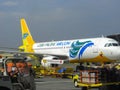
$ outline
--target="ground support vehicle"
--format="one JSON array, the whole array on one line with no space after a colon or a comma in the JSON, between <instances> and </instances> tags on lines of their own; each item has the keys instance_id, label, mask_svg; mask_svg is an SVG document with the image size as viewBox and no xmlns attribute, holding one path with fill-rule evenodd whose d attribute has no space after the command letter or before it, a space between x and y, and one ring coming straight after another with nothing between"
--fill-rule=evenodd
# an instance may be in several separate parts
<instances>
[{"instance_id":1,"label":"ground support vehicle","mask_svg":"<svg viewBox=\"0 0 120 90\"><path fill-rule=\"evenodd\" d=\"M53 68L52 71L51 75L53 76L51 77L55 77L68 78L72 78L73 74L73 68L68 68L60 67L56 67L58 68Z\"/></svg>"},{"instance_id":2,"label":"ground support vehicle","mask_svg":"<svg viewBox=\"0 0 120 90\"><path fill-rule=\"evenodd\" d=\"M32 66L33 69L35 73L35 78L40 78L42 75L41 71L41 67L39 66L33 65L35 66Z\"/></svg>"},{"instance_id":3,"label":"ground support vehicle","mask_svg":"<svg viewBox=\"0 0 120 90\"><path fill-rule=\"evenodd\" d=\"M50 76L51 74L51 70L52 69L41 66L34 65L33 67L32 67L35 73L35 78L42 78L44 76Z\"/></svg>"},{"instance_id":4,"label":"ground support vehicle","mask_svg":"<svg viewBox=\"0 0 120 90\"><path fill-rule=\"evenodd\" d=\"M38 66L34 66L32 67L35 72L35 78L40 78L44 76L49 76L59 78L57 77L64 78L72 78L73 72L73 68L70 68L66 67L68 68L60 67L46 67Z\"/></svg>"},{"instance_id":5,"label":"ground support vehicle","mask_svg":"<svg viewBox=\"0 0 120 90\"><path fill-rule=\"evenodd\" d=\"M84 70L80 70L80 72L74 76L73 75L74 86L77 87L81 87L82 89L83 90L88 90L94 88L98 89L99 90L120 90L120 70L114 69L116 68L112 68L110 69L109 67L109 70L105 68L98 68L96 69L91 68Z\"/></svg>"},{"instance_id":6,"label":"ground support vehicle","mask_svg":"<svg viewBox=\"0 0 120 90\"><path fill-rule=\"evenodd\" d=\"M32 71L30 67L29 68L26 61L24 60L27 60L23 57L8 57L0 59L0 90L36 90L35 82L34 81L34 77L32 73Z\"/></svg>"}]
</instances>

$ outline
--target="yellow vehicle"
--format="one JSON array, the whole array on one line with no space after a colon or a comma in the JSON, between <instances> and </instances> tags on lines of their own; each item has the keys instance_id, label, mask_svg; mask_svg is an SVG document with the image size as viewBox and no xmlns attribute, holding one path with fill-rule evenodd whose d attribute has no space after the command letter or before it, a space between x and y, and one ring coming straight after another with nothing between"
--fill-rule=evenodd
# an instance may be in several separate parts
<instances>
[{"instance_id":1,"label":"yellow vehicle","mask_svg":"<svg viewBox=\"0 0 120 90\"><path fill-rule=\"evenodd\" d=\"M60 67L56 67L58 68L54 68L54 71L53 69L51 75L54 77L69 78L72 78L73 74L73 68L68 68Z\"/></svg>"},{"instance_id":2,"label":"yellow vehicle","mask_svg":"<svg viewBox=\"0 0 120 90\"><path fill-rule=\"evenodd\" d=\"M81 87L82 89L83 90L87 90L93 88L97 88L99 90L120 90L120 70L118 70L114 68L109 68L109 70L108 70L105 68L99 68L95 69L91 68L89 69L81 70L75 75L73 77L74 86L77 87Z\"/></svg>"}]
</instances>

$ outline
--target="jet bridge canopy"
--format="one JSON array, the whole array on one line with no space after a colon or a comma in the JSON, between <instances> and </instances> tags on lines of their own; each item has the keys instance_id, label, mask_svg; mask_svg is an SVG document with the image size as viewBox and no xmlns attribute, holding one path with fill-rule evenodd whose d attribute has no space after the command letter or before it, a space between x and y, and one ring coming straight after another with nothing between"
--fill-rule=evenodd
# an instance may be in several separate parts
<instances>
[{"instance_id":1,"label":"jet bridge canopy","mask_svg":"<svg viewBox=\"0 0 120 90\"><path fill-rule=\"evenodd\" d=\"M120 34L112 34L114 35L109 35L106 37L114 39L119 42L120 45Z\"/></svg>"}]
</instances>

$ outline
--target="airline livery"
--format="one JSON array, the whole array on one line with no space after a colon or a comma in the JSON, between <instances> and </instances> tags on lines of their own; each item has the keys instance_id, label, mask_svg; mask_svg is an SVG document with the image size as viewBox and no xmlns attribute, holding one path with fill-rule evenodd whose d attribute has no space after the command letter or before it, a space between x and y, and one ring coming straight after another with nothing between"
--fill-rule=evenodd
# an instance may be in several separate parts
<instances>
[{"instance_id":1,"label":"airline livery","mask_svg":"<svg viewBox=\"0 0 120 90\"><path fill-rule=\"evenodd\" d=\"M22 37L23 45L18 48L25 50L23 51L26 53L30 53L40 57L42 59L41 62L47 65L54 64L63 64L63 61L68 60L72 63L87 62L110 62L116 60L120 60L120 46L116 40L105 37L94 38L82 39L68 40L54 41L46 42L36 43L33 39L26 23L25 19L21 19L21 23ZM50 62L51 60L51 64ZM49 63L46 63L47 62Z\"/></svg>"}]
</instances>

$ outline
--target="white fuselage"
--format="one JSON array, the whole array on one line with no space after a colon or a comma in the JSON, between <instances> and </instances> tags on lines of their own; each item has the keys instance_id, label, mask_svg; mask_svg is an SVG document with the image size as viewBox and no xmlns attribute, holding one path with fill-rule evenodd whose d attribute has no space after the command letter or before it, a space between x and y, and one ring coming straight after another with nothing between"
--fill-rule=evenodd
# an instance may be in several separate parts
<instances>
[{"instance_id":1,"label":"white fuselage","mask_svg":"<svg viewBox=\"0 0 120 90\"><path fill-rule=\"evenodd\" d=\"M117 41L113 40L114 39L107 38L101 37L103 38L97 38L81 39L69 40L57 41L45 42L39 43L35 43L33 46L33 48L34 52L38 53L42 53L60 55L64 55L68 56L70 61L72 62L89 61L102 61L115 60L119 60L120 58L120 47Z\"/></svg>"}]
</instances>

